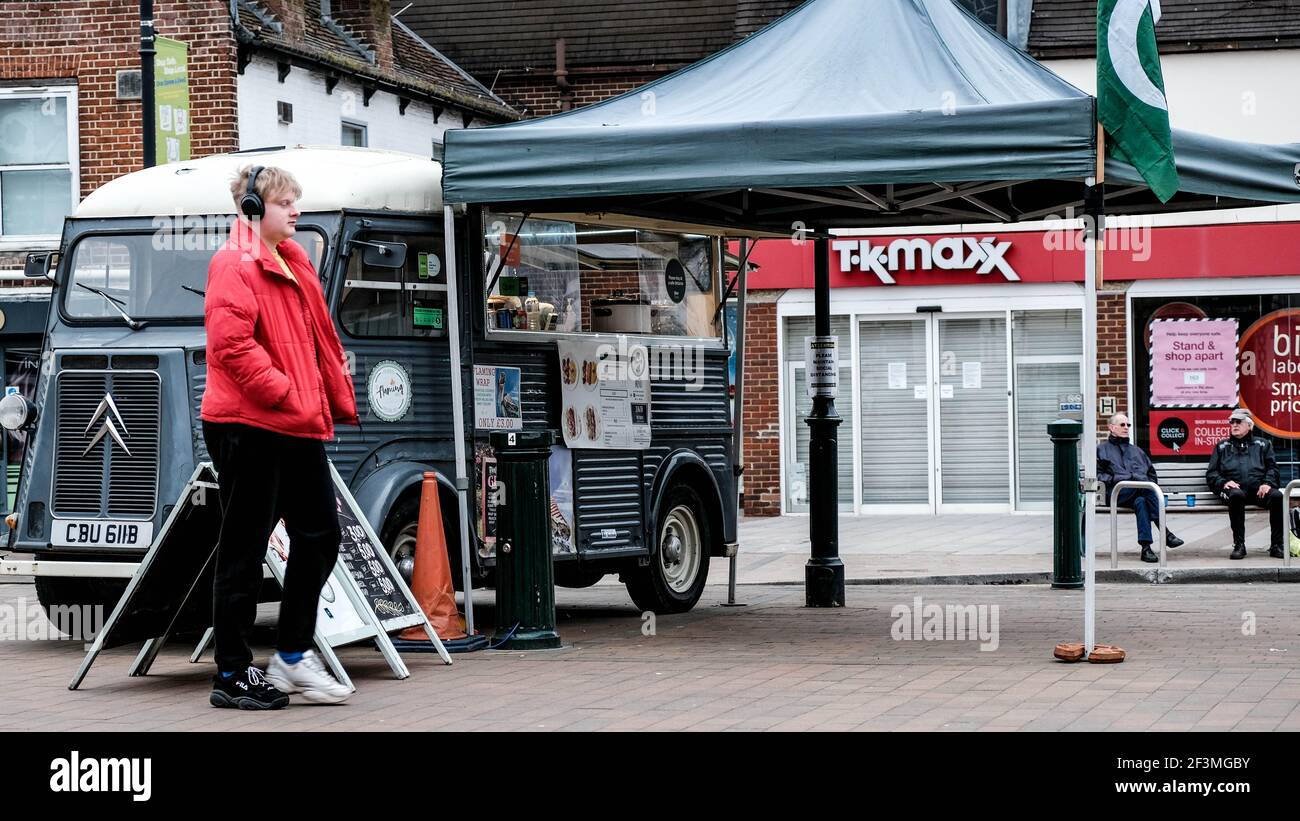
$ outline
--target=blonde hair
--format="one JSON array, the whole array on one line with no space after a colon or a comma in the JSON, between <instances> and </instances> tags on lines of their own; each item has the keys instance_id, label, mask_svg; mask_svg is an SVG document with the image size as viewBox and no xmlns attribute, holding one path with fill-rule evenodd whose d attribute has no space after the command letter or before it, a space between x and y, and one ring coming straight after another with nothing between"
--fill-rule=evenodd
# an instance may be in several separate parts
<instances>
[{"instance_id":1,"label":"blonde hair","mask_svg":"<svg viewBox=\"0 0 1300 821\"><path fill-rule=\"evenodd\" d=\"M278 167L269 166L263 168L258 174L254 190L265 202L271 200L275 194L292 193L295 199L302 197L302 188L292 174ZM241 168L231 182L230 189L237 211L240 202L246 192L249 177L256 166L248 165Z\"/></svg>"}]
</instances>

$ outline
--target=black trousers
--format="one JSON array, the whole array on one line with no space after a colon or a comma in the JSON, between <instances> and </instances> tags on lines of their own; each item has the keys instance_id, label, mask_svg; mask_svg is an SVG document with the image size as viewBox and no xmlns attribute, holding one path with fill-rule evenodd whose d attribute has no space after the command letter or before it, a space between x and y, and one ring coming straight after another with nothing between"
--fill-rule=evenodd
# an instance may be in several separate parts
<instances>
[{"instance_id":1,"label":"black trousers","mask_svg":"<svg viewBox=\"0 0 1300 821\"><path fill-rule=\"evenodd\" d=\"M1284 540L1283 493L1275 487L1262 499L1257 494L1259 486L1223 490L1221 495L1228 503L1231 530L1235 544L1245 542L1245 510L1248 502L1261 507L1268 507L1270 513L1271 535L1270 546L1283 546Z\"/></svg>"},{"instance_id":2,"label":"black trousers","mask_svg":"<svg viewBox=\"0 0 1300 821\"><path fill-rule=\"evenodd\" d=\"M301 652L312 648L319 594L335 565L341 540L334 490L323 441L284 435L244 425L202 422L208 451L218 472L219 494L222 512L213 595L213 619L216 663L221 672L241 671L252 664L253 654L247 640L255 621L265 553L274 527L282 517L291 543L278 625L277 648L283 652Z\"/></svg>"}]
</instances>

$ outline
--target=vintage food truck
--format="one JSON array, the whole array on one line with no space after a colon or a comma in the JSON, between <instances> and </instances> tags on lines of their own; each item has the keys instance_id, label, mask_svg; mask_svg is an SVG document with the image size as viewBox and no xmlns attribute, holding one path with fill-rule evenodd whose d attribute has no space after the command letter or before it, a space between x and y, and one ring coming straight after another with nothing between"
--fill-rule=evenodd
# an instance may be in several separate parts
<instances>
[{"instance_id":1,"label":"vintage food truck","mask_svg":"<svg viewBox=\"0 0 1300 821\"><path fill-rule=\"evenodd\" d=\"M618 573L639 608L661 612L687 611L700 598L712 557L735 555L737 510L723 299L723 245L721 237L679 233L608 215L515 214L443 207L440 164L427 158L373 149L299 147L248 151L155 167L118 178L89 195L66 222L59 253L29 257L29 275L48 275L55 283L34 403L13 395L0 406L0 423L28 438L5 570L33 574L42 605L112 604L165 520L197 463L207 458L198 417L206 370L203 306L208 261L235 220L229 182L246 165L280 166L294 173L304 188L296 238L319 270L354 381L362 427L341 426L327 451L404 574L413 566L420 482L425 470L439 472L447 542L457 585L491 583L495 542L495 460L486 439L491 430L550 429L558 436L551 458L551 520L557 584L580 587Z\"/></svg>"}]
</instances>

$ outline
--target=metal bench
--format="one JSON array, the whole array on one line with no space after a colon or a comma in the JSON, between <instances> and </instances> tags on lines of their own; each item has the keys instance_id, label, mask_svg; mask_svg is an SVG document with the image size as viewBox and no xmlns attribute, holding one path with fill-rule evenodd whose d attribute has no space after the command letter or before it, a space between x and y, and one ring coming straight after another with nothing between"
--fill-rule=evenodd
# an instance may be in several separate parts
<instances>
[{"instance_id":1,"label":"metal bench","mask_svg":"<svg viewBox=\"0 0 1300 821\"><path fill-rule=\"evenodd\" d=\"M1105 504L1098 504L1097 512L1109 514L1111 534L1111 569L1118 568L1118 514L1120 510L1130 510L1110 504L1120 491L1126 488L1142 488L1154 490L1160 502L1158 529L1160 536L1159 567L1164 569L1167 559L1165 541L1167 512L1173 508L1186 512L1205 511L1224 511L1227 506L1225 501L1209 489L1205 482L1205 472L1208 464L1186 463L1155 464L1157 475L1162 479L1159 484L1142 481L1122 481L1115 484ZM1290 534L1291 511L1300 499L1300 478L1286 484L1283 490L1285 501L1284 514L1287 525L1283 554L1284 567L1291 567ZM1248 506L1247 512L1267 513L1266 510Z\"/></svg>"}]
</instances>

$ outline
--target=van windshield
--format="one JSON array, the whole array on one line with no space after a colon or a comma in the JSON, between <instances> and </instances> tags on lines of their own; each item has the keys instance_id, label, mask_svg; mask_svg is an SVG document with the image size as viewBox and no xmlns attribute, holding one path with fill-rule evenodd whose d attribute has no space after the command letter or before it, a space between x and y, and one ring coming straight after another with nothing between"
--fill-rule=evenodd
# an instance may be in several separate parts
<instances>
[{"instance_id":1,"label":"van windshield","mask_svg":"<svg viewBox=\"0 0 1300 821\"><path fill-rule=\"evenodd\" d=\"M208 265L214 253L226 242L231 219L218 219L215 225L191 232L175 233L166 230L135 234L118 233L85 236L72 249L70 285L64 289L64 311L70 318L121 323L123 311L136 320L202 320ZM292 241L302 246L318 272L325 245L324 234L301 227Z\"/></svg>"}]
</instances>

